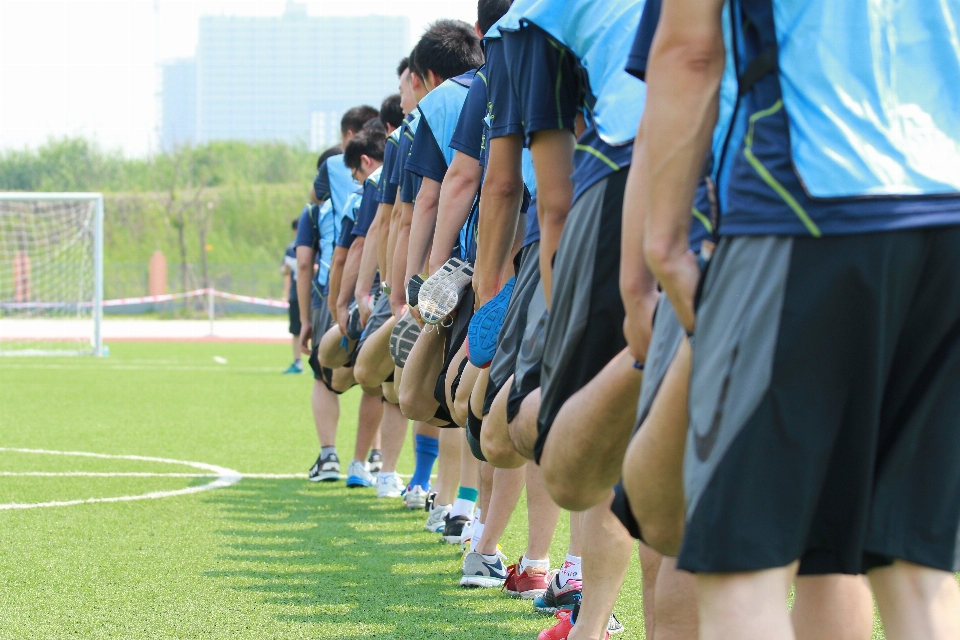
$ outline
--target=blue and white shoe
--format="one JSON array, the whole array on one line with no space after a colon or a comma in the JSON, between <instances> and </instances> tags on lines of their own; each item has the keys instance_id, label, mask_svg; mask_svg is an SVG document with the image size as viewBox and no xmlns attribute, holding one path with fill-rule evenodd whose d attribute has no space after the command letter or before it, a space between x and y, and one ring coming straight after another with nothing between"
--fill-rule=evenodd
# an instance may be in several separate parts
<instances>
[{"instance_id":1,"label":"blue and white shoe","mask_svg":"<svg viewBox=\"0 0 960 640\"><path fill-rule=\"evenodd\" d=\"M464 556L460 586L464 587L497 588L502 586L507 577L507 570L498 554L493 562L489 561L481 554L477 552L469 552Z\"/></svg>"},{"instance_id":2,"label":"blue and white shoe","mask_svg":"<svg viewBox=\"0 0 960 640\"><path fill-rule=\"evenodd\" d=\"M290 365L287 369L282 372L286 375L291 374L303 374L303 366L301 361L297 360Z\"/></svg>"},{"instance_id":3,"label":"blue and white shoe","mask_svg":"<svg viewBox=\"0 0 960 640\"><path fill-rule=\"evenodd\" d=\"M354 460L348 466L346 485L347 488L371 487L375 484L376 480L369 470L367 463Z\"/></svg>"},{"instance_id":4,"label":"blue and white shoe","mask_svg":"<svg viewBox=\"0 0 960 640\"><path fill-rule=\"evenodd\" d=\"M498 294L477 310L471 319L468 329L467 342L467 352L470 363L479 368L484 368L489 366L496 351L498 337L504 323L515 283L515 278L511 278L504 286Z\"/></svg>"}]
</instances>

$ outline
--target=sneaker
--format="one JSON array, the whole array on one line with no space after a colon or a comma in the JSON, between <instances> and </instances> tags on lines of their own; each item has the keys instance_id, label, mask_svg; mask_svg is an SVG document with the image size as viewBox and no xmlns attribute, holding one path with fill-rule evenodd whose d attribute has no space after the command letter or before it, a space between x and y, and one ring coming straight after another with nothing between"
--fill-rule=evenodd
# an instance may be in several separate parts
<instances>
[{"instance_id":1,"label":"sneaker","mask_svg":"<svg viewBox=\"0 0 960 640\"><path fill-rule=\"evenodd\" d=\"M607 631L608 634L611 635L622 633L625 629L622 623L621 624L614 614L611 614L608 624Z\"/></svg>"},{"instance_id":2,"label":"sneaker","mask_svg":"<svg viewBox=\"0 0 960 640\"><path fill-rule=\"evenodd\" d=\"M571 608L579 600L582 589L582 584L581 580L570 579L561 587L559 581L559 571L554 573L543 595L535 598L533 604L535 609L542 613L553 613L562 608Z\"/></svg>"},{"instance_id":3,"label":"sneaker","mask_svg":"<svg viewBox=\"0 0 960 640\"><path fill-rule=\"evenodd\" d=\"M437 492L429 491L427 495L424 507L424 510L429 513L438 505L435 504Z\"/></svg>"},{"instance_id":4,"label":"sneaker","mask_svg":"<svg viewBox=\"0 0 960 640\"><path fill-rule=\"evenodd\" d=\"M336 453L331 453L326 456L320 455L311 469L308 476L310 481L317 482L332 482L340 479L340 464Z\"/></svg>"},{"instance_id":5,"label":"sneaker","mask_svg":"<svg viewBox=\"0 0 960 640\"><path fill-rule=\"evenodd\" d=\"M368 463L355 460L348 465L346 488L371 487L376 483L376 479L368 469Z\"/></svg>"},{"instance_id":6,"label":"sneaker","mask_svg":"<svg viewBox=\"0 0 960 640\"><path fill-rule=\"evenodd\" d=\"M419 293L421 288L424 283L423 277L418 274L412 277L408 282L406 290L406 298L407 306L413 309L418 309L419 297Z\"/></svg>"},{"instance_id":7,"label":"sneaker","mask_svg":"<svg viewBox=\"0 0 960 640\"><path fill-rule=\"evenodd\" d=\"M427 493L421 486L417 485L406 490L403 497L405 506L409 509L414 510L421 510L425 508Z\"/></svg>"},{"instance_id":8,"label":"sneaker","mask_svg":"<svg viewBox=\"0 0 960 640\"><path fill-rule=\"evenodd\" d=\"M511 278L496 296L478 309L471 319L466 340L467 355L472 365L481 368L485 368L489 366L496 351L498 337L504 322L515 283L515 278Z\"/></svg>"},{"instance_id":9,"label":"sneaker","mask_svg":"<svg viewBox=\"0 0 960 640\"><path fill-rule=\"evenodd\" d=\"M283 372L284 375L293 374L303 374L303 367L302 362L298 360L294 362L285 370Z\"/></svg>"},{"instance_id":10,"label":"sneaker","mask_svg":"<svg viewBox=\"0 0 960 640\"><path fill-rule=\"evenodd\" d=\"M404 486L402 479L395 473L381 473L376 477L377 495L378 498L399 498L403 494Z\"/></svg>"},{"instance_id":11,"label":"sneaker","mask_svg":"<svg viewBox=\"0 0 960 640\"><path fill-rule=\"evenodd\" d=\"M383 463L382 456L379 451L374 450L373 452L372 450L368 459L368 467L371 474L375 474L379 473L382 467Z\"/></svg>"},{"instance_id":12,"label":"sneaker","mask_svg":"<svg viewBox=\"0 0 960 640\"><path fill-rule=\"evenodd\" d=\"M428 518L424 526L425 530L432 533L442 533L445 527L446 521L453 505L437 505L430 510Z\"/></svg>"},{"instance_id":13,"label":"sneaker","mask_svg":"<svg viewBox=\"0 0 960 640\"><path fill-rule=\"evenodd\" d=\"M471 517L461 515L447 518L442 534L442 538L443 542L453 545L462 543L463 534L471 522Z\"/></svg>"},{"instance_id":14,"label":"sneaker","mask_svg":"<svg viewBox=\"0 0 960 640\"><path fill-rule=\"evenodd\" d=\"M517 563L507 567L508 576L504 584L504 588L508 595L526 600L532 600L538 597L543 596L548 586L548 572L543 567L529 566L522 572L518 572L520 565L519 559Z\"/></svg>"},{"instance_id":15,"label":"sneaker","mask_svg":"<svg viewBox=\"0 0 960 640\"><path fill-rule=\"evenodd\" d=\"M421 330L419 325L413 317L408 313L404 313L393 329L390 339L390 353L397 367L404 367L406 360L416 341L419 335Z\"/></svg>"},{"instance_id":16,"label":"sneaker","mask_svg":"<svg viewBox=\"0 0 960 640\"><path fill-rule=\"evenodd\" d=\"M349 316L347 322L347 337L355 341L360 339L363 329L360 323L359 309L355 300L349 307Z\"/></svg>"},{"instance_id":17,"label":"sneaker","mask_svg":"<svg viewBox=\"0 0 960 640\"><path fill-rule=\"evenodd\" d=\"M507 576L502 560L498 556L493 563L488 562L481 553L471 552L464 557L462 569L462 576L459 586L468 587L492 588L502 586Z\"/></svg>"},{"instance_id":18,"label":"sneaker","mask_svg":"<svg viewBox=\"0 0 960 640\"><path fill-rule=\"evenodd\" d=\"M538 636L538 640L566 640L573 626L570 620L572 616L572 611L567 609L561 609L554 614L558 621L554 626L541 632ZM605 632L604 640L609 640L609 632Z\"/></svg>"},{"instance_id":19,"label":"sneaker","mask_svg":"<svg viewBox=\"0 0 960 640\"><path fill-rule=\"evenodd\" d=\"M425 323L434 325L439 324L457 308L463 293L470 284L473 276L473 267L468 263L456 258L450 258L444 265L423 284L420 292L418 309L422 318Z\"/></svg>"}]
</instances>

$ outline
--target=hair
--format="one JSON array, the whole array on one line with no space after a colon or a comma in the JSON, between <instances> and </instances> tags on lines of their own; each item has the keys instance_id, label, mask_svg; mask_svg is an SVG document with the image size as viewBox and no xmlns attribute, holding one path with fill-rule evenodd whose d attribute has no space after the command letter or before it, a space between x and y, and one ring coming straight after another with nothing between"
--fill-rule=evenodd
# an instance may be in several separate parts
<instances>
[{"instance_id":1,"label":"hair","mask_svg":"<svg viewBox=\"0 0 960 640\"><path fill-rule=\"evenodd\" d=\"M471 25L459 20L442 19L432 23L423 35L411 54L410 69L424 80L430 70L443 80L451 78L483 65L483 55L480 41Z\"/></svg>"},{"instance_id":2,"label":"hair","mask_svg":"<svg viewBox=\"0 0 960 640\"><path fill-rule=\"evenodd\" d=\"M403 72L407 70L410 64L410 60L409 56L405 56L405 57L401 59L397 67L396 72L398 77L402 76Z\"/></svg>"},{"instance_id":3,"label":"hair","mask_svg":"<svg viewBox=\"0 0 960 640\"><path fill-rule=\"evenodd\" d=\"M481 32L485 35L490 29L509 9L513 0L479 0L477 9L478 17L478 22Z\"/></svg>"},{"instance_id":4,"label":"hair","mask_svg":"<svg viewBox=\"0 0 960 640\"><path fill-rule=\"evenodd\" d=\"M378 118L378 111L372 107L367 105L360 105L347 110L341 118L341 134L345 135L349 131L353 131L355 134L361 132L364 124L372 118Z\"/></svg>"},{"instance_id":5,"label":"hair","mask_svg":"<svg viewBox=\"0 0 960 640\"><path fill-rule=\"evenodd\" d=\"M299 221L299 217L293 219L291 225L291 229L295 231L298 230Z\"/></svg>"},{"instance_id":6,"label":"hair","mask_svg":"<svg viewBox=\"0 0 960 640\"><path fill-rule=\"evenodd\" d=\"M365 155L375 160L382 161L384 156L384 149L386 140L384 134L369 130L357 134L348 142L344 151L344 164L355 171L361 167L361 156Z\"/></svg>"},{"instance_id":7,"label":"hair","mask_svg":"<svg viewBox=\"0 0 960 640\"><path fill-rule=\"evenodd\" d=\"M375 132L385 136L386 134L386 128L384 124L380 119L378 115L364 123L362 130L364 132Z\"/></svg>"},{"instance_id":8,"label":"hair","mask_svg":"<svg viewBox=\"0 0 960 640\"><path fill-rule=\"evenodd\" d=\"M317 169L319 170L325 161L331 156L340 154L343 152L340 145L335 145L325 150L319 157L317 161Z\"/></svg>"},{"instance_id":9,"label":"hair","mask_svg":"<svg viewBox=\"0 0 960 640\"><path fill-rule=\"evenodd\" d=\"M384 99L380 108L379 118L385 127L389 125L397 129L403 122L404 116L401 106L401 98L400 94L393 94Z\"/></svg>"}]
</instances>

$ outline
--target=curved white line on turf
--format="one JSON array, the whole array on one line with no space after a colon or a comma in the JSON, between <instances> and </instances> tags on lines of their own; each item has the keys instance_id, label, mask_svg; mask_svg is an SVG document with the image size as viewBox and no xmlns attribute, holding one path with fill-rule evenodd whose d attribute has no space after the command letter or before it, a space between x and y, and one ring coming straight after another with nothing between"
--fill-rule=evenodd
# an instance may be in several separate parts
<instances>
[{"instance_id":1,"label":"curved white line on turf","mask_svg":"<svg viewBox=\"0 0 960 640\"><path fill-rule=\"evenodd\" d=\"M159 491L131 496L122 496L36 503L14 503L0 504L0 510L26 509L67 506L82 504L120 502L163 498L191 494L232 485L243 478L239 472L219 466L203 463L145 456L104 454L85 452L71 452L36 449L12 448L0 447L0 452L7 452L99 458L104 459L117 459L182 465L191 467L212 473L215 480L200 486L168 491Z\"/></svg>"}]
</instances>

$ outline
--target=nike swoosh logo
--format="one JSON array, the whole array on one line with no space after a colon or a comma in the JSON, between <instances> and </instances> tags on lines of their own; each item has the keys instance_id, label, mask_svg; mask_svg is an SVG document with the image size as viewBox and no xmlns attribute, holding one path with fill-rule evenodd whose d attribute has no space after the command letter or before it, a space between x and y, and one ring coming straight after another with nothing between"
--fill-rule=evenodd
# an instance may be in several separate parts
<instances>
[{"instance_id":1,"label":"nike swoosh logo","mask_svg":"<svg viewBox=\"0 0 960 640\"><path fill-rule=\"evenodd\" d=\"M725 404L729 390L732 370L736 361L739 349L739 340L731 352L730 364L725 375L710 427L706 434L700 435L694 428L695 451L699 460L704 463L710 456L717 442Z\"/></svg>"},{"instance_id":2,"label":"nike swoosh logo","mask_svg":"<svg viewBox=\"0 0 960 640\"><path fill-rule=\"evenodd\" d=\"M481 561L481 564L485 566L488 570L491 577L500 578L505 578L505 572L496 565L492 565L484 561ZM478 573L475 575L483 575Z\"/></svg>"}]
</instances>

